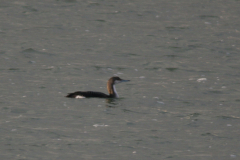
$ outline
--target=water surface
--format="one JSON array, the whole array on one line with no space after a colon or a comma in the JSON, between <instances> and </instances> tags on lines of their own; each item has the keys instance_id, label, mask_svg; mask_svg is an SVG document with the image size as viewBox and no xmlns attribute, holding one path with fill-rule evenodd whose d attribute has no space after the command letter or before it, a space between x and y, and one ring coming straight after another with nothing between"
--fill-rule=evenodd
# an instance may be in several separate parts
<instances>
[{"instance_id":1,"label":"water surface","mask_svg":"<svg viewBox=\"0 0 240 160\"><path fill-rule=\"evenodd\" d=\"M211 1L207 0L195 2L187 0L183 1L96 1L98 2L72 0L38 1L26 0L0 2L0 72L1 96L0 94L1 132L0 156L4 159L55 159L59 160L72 159L135 159L139 160L152 159L194 160L211 159L239 159L239 137L240 105L239 82L240 77L239 34L239 1ZM106 81L113 76L119 76L124 79L130 79L130 82L120 84L116 87L121 99L114 100L96 99L69 99L64 97L67 93L82 90L89 90L106 92Z\"/></svg>"}]
</instances>

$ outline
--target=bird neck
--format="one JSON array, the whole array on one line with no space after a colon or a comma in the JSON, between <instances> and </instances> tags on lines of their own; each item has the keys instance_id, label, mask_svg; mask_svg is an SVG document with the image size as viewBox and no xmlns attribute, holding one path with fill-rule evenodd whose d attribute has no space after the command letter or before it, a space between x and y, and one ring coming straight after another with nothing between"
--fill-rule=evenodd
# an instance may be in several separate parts
<instances>
[{"instance_id":1,"label":"bird neck","mask_svg":"<svg viewBox=\"0 0 240 160\"><path fill-rule=\"evenodd\" d=\"M109 94L109 96L112 98L118 98L118 95L114 84L110 83L109 84L108 82L107 87Z\"/></svg>"}]
</instances>

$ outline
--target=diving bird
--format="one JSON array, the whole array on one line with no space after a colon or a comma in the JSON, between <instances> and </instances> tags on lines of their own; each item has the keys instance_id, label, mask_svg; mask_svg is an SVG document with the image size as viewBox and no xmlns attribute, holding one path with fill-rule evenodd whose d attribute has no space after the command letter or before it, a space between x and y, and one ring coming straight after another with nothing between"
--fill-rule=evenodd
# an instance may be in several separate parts
<instances>
[{"instance_id":1,"label":"diving bird","mask_svg":"<svg viewBox=\"0 0 240 160\"><path fill-rule=\"evenodd\" d=\"M112 77L108 80L107 84L107 88L109 95L108 95L104 93L92 91L78 91L73 93L69 93L66 97L71 98L117 98L119 97L116 90L115 85L122 82L127 82L131 80L124 80L119 77Z\"/></svg>"}]
</instances>

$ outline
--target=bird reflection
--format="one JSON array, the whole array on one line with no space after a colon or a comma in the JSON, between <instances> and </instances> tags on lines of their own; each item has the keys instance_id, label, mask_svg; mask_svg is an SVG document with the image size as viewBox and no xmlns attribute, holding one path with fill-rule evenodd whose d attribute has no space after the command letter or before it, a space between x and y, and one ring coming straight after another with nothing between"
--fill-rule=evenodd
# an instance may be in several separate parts
<instances>
[{"instance_id":1,"label":"bird reflection","mask_svg":"<svg viewBox=\"0 0 240 160\"><path fill-rule=\"evenodd\" d=\"M109 98L105 100L106 104L106 107L113 108L120 106L119 105L119 103L118 103L120 99Z\"/></svg>"}]
</instances>

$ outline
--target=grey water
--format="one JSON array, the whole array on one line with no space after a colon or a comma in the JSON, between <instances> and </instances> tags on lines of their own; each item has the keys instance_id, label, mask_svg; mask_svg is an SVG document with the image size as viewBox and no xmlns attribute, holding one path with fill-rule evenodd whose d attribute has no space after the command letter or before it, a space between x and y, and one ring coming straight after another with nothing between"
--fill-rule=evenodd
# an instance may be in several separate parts
<instances>
[{"instance_id":1,"label":"grey water","mask_svg":"<svg viewBox=\"0 0 240 160\"><path fill-rule=\"evenodd\" d=\"M63 0L42 1L32 0L0 1L0 115L0 159L19 160L32 160L49 159L54 160L79 159L90 160L94 159L125 160L167 159L178 160L239 159L240 138L239 134L240 126L240 71L240 20L240 1L203 0L199 1L184 0L116 1L105 0L97 1ZM80 91L98 91L107 93L106 82L111 76L118 76L132 81L116 85L120 99L69 99L65 97L69 92Z\"/></svg>"}]
</instances>

